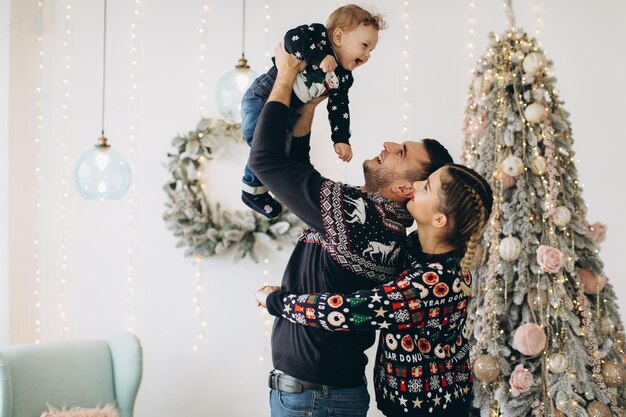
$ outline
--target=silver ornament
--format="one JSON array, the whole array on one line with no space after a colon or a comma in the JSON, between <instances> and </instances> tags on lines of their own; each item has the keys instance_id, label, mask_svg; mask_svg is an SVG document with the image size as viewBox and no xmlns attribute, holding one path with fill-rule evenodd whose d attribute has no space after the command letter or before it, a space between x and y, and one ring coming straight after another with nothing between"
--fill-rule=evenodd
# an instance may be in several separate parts
<instances>
[{"instance_id":1,"label":"silver ornament","mask_svg":"<svg viewBox=\"0 0 626 417\"><path fill-rule=\"evenodd\" d=\"M566 226L570 222L571 218L571 211L567 207L563 206L558 206L555 210L554 214L552 215L552 219L555 225L562 227Z\"/></svg>"},{"instance_id":2,"label":"silver ornament","mask_svg":"<svg viewBox=\"0 0 626 417\"><path fill-rule=\"evenodd\" d=\"M516 260L519 256L521 249L521 244L520 240L513 236L509 236L502 239L499 246L499 253L502 259L508 261L512 261Z\"/></svg>"},{"instance_id":3,"label":"silver ornament","mask_svg":"<svg viewBox=\"0 0 626 417\"><path fill-rule=\"evenodd\" d=\"M522 160L518 157L513 155L509 155L502 163L502 171L506 174L514 177L518 176L524 172L524 166Z\"/></svg>"}]
</instances>

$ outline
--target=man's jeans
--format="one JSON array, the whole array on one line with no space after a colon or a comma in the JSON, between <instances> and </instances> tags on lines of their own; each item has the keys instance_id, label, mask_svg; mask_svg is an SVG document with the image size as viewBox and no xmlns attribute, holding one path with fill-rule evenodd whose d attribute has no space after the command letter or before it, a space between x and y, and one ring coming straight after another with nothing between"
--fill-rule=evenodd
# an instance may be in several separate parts
<instances>
[{"instance_id":1,"label":"man's jeans","mask_svg":"<svg viewBox=\"0 0 626 417\"><path fill-rule=\"evenodd\" d=\"M292 393L282 392L275 389L271 389L270 394L270 399L271 417L291 417L295 416L308 417L366 417L370 402L370 398L366 385L349 388L330 389L326 388L322 390L305 390L299 393Z\"/></svg>"}]
</instances>

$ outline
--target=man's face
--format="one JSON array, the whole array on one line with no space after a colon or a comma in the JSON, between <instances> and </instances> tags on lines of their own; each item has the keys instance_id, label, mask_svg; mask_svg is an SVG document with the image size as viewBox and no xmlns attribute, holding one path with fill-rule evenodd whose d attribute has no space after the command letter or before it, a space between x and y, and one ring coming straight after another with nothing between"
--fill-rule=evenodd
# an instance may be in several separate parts
<instances>
[{"instance_id":1,"label":"man's face","mask_svg":"<svg viewBox=\"0 0 626 417\"><path fill-rule=\"evenodd\" d=\"M416 142L408 141L403 143L387 142L384 143L384 149L374 158L364 161L363 165L365 180L365 188L371 191L380 191L397 179L406 179L412 183L414 179L408 178L407 173L413 171L421 172L421 179L425 179L426 176L423 170L423 165L429 162L429 157L423 142Z\"/></svg>"}]
</instances>

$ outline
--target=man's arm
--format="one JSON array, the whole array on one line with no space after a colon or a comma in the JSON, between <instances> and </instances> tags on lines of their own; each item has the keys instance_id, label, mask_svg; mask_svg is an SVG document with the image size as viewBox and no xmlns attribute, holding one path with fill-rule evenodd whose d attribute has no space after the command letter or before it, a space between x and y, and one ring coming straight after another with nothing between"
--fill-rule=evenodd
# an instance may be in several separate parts
<instances>
[{"instance_id":1,"label":"man's arm","mask_svg":"<svg viewBox=\"0 0 626 417\"><path fill-rule=\"evenodd\" d=\"M296 161L312 166L310 159L310 134L316 106L327 97L323 96L312 99L301 108L300 117L293 129L292 134L292 140L290 152L290 157Z\"/></svg>"},{"instance_id":2,"label":"man's arm","mask_svg":"<svg viewBox=\"0 0 626 417\"><path fill-rule=\"evenodd\" d=\"M298 138L306 136L310 134L315 111L317 105L321 102L327 98L327 96L321 96L313 99L307 103L302 106L300 113L300 117L293 128L292 135L294 138Z\"/></svg>"}]
</instances>

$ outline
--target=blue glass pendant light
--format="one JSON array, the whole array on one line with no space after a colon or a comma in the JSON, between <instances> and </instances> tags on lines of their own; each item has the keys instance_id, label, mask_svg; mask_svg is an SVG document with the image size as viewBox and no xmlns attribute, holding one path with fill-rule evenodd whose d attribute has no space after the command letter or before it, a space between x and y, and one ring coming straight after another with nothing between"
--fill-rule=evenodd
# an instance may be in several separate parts
<instances>
[{"instance_id":1,"label":"blue glass pendant light","mask_svg":"<svg viewBox=\"0 0 626 417\"><path fill-rule=\"evenodd\" d=\"M215 97L218 110L225 119L237 122L241 120L240 109L242 97L252 82L258 75L255 71L251 70L245 57L245 0L243 0L242 27L242 55L234 69L225 74L219 81L215 93Z\"/></svg>"},{"instance_id":2,"label":"blue glass pendant light","mask_svg":"<svg viewBox=\"0 0 626 417\"><path fill-rule=\"evenodd\" d=\"M131 179L131 173L129 165L120 154L112 150L104 133L106 62L106 26L107 0L104 0L103 61L102 106L102 128L101 135L98 139L95 148L82 155L77 164L75 170L76 187L80 195L86 199L108 200L121 198L127 192Z\"/></svg>"}]
</instances>

